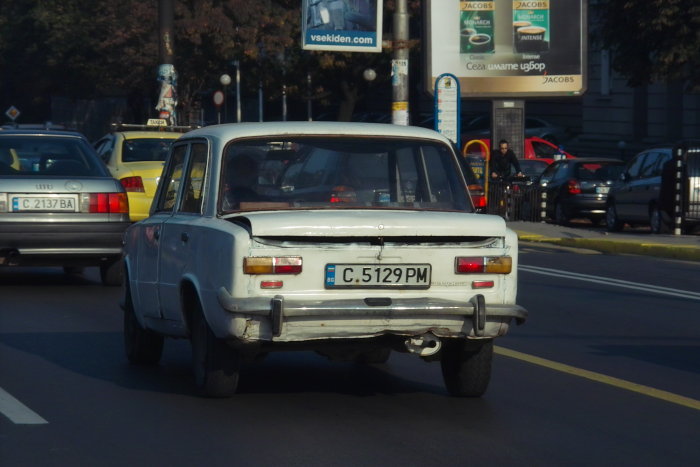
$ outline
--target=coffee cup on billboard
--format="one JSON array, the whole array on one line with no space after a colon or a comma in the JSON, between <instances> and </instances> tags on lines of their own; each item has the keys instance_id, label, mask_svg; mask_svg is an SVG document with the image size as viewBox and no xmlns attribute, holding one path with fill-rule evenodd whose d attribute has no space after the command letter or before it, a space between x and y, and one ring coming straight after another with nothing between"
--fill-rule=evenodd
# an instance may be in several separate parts
<instances>
[{"instance_id":1,"label":"coffee cup on billboard","mask_svg":"<svg viewBox=\"0 0 700 467\"><path fill-rule=\"evenodd\" d=\"M515 47L517 52L522 53L538 53L547 50L548 46L547 42L545 41L546 29L539 26L525 26L517 29L516 32Z\"/></svg>"},{"instance_id":2,"label":"coffee cup on billboard","mask_svg":"<svg viewBox=\"0 0 700 467\"><path fill-rule=\"evenodd\" d=\"M477 33L474 28L466 28L461 30L460 37L460 52L465 53L469 51L469 38Z\"/></svg>"},{"instance_id":3,"label":"coffee cup on billboard","mask_svg":"<svg viewBox=\"0 0 700 467\"><path fill-rule=\"evenodd\" d=\"M522 27L527 27L532 25L531 22L527 21L514 21L513 24L513 37L515 42L517 39L517 30Z\"/></svg>"},{"instance_id":4,"label":"coffee cup on billboard","mask_svg":"<svg viewBox=\"0 0 700 467\"><path fill-rule=\"evenodd\" d=\"M481 53L486 52L492 50L491 41L491 36L487 34L482 33L478 33L473 35L469 37L470 51L473 53Z\"/></svg>"}]
</instances>

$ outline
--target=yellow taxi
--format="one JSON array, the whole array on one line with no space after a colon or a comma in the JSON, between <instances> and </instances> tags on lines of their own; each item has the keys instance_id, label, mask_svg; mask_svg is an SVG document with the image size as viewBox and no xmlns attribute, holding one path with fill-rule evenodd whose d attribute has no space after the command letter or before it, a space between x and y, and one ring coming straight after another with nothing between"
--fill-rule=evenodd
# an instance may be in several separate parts
<instances>
[{"instance_id":1,"label":"yellow taxi","mask_svg":"<svg viewBox=\"0 0 700 467\"><path fill-rule=\"evenodd\" d=\"M131 221L135 222L148 217L150 208L165 161L173 141L180 137L182 133L195 127L168 126L164 120L158 119L150 119L146 125L128 124L112 124L112 131L95 142L94 146L99 155L105 163L113 177L120 181L127 193L129 204L129 213Z\"/></svg>"}]
</instances>

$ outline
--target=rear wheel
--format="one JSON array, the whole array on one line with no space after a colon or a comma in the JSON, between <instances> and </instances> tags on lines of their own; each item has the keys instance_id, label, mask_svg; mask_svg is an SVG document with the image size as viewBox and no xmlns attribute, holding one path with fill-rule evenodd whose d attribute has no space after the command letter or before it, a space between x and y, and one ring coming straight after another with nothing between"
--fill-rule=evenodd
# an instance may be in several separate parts
<instances>
[{"instance_id":1,"label":"rear wheel","mask_svg":"<svg viewBox=\"0 0 700 467\"><path fill-rule=\"evenodd\" d=\"M488 340L475 349L466 347L461 343L443 348L441 362L443 377L447 390L452 396L463 397L477 397L483 395L487 388L490 381L493 353L493 341Z\"/></svg>"},{"instance_id":2,"label":"rear wheel","mask_svg":"<svg viewBox=\"0 0 700 467\"><path fill-rule=\"evenodd\" d=\"M150 330L143 328L136 317L129 287L127 285L125 293L124 320L124 340L125 350L128 360L133 364L152 365L157 364L160 360L162 355L164 340L163 336L157 334Z\"/></svg>"},{"instance_id":3,"label":"rear wheel","mask_svg":"<svg viewBox=\"0 0 700 467\"><path fill-rule=\"evenodd\" d=\"M238 385L240 365L240 353L227 345L223 340L216 338L203 315L200 304L196 303L192 319L191 340L193 363L193 370L196 388L199 394L206 397L228 397L234 394Z\"/></svg>"},{"instance_id":4,"label":"rear wheel","mask_svg":"<svg viewBox=\"0 0 700 467\"><path fill-rule=\"evenodd\" d=\"M607 204L606 213L606 227L608 231L612 232L616 232L621 230L623 226L617 215L616 209L614 203Z\"/></svg>"},{"instance_id":5,"label":"rear wheel","mask_svg":"<svg viewBox=\"0 0 700 467\"><path fill-rule=\"evenodd\" d=\"M112 262L106 263L100 265L100 275L103 285L108 286L121 286L123 279L123 263L121 259Z\"/></svg>"},{"instance_id":6,"label":"rear wheel","mask_svg":"<svg viewBox=\"0 0 700 467\"><path fill-rule=\"evenodd\" d=\"M668 225L664 220L662 211L657 207L659 206L655 205L650 208L649 217L649 221L652 233L658 234L663 233L667 233L671 230Z\"/></svg>"}]
</instances>

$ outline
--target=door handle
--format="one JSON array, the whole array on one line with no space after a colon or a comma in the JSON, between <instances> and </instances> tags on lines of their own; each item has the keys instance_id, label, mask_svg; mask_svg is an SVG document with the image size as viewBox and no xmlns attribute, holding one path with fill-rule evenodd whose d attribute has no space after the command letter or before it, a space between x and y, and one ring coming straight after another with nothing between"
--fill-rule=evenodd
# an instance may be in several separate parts
<instances>
[{"instance_id":1,"label":"door handle","mask_svg":"<svg viewBox=\"0 0 700 467\"><path fill-rule=\"evenodd\" d=\"M189 239L189 234L186 232L182 232L181 234L181 238L182 242L187 243Z\"/></svg>"},{"instance_id":2,"label":"door handle","mask_svg":"<svg viewBox=\"0 0 700 467\"><path fill-rule=\"evenodd\" d=\"M154 229L153 234L154 239L158 240L160 237L160 230L161 229L158 228Z\"/></svg>"}]
</instances>

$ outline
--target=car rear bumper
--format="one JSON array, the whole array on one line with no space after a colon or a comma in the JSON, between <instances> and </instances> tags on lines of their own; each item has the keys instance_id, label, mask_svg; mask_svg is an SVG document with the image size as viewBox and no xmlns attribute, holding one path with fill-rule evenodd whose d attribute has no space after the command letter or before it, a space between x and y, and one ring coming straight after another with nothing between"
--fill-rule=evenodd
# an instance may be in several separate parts
<instances>
[{"instance_id":1,"label":"car rear bumper","mask_svg":"<svg viewBox=\"0 0 700 467\"><path fill-rule=\"evenodd\" d=\"M606 198L588 198L590 197L582 198L572 197L567 199L566 208L570 214L593 215L597 215L604 216L606 211Z\"/></svg>"},{"instance_id":2,"label":"car rear bumper","mask_svg":"<svg viewBox=\"0 0 700 467\"><path fill-rule=\"evenodd\" d=\"M249 341L294 341L318 339L375 337L382 334L417 335L430 332L439 337L459 337L488 338L504 335L513 319L520 325L527 319L528 313L526 309L516 304L485 304L483 296L479 295L460 301L425 297L400 299L390 298L345 299L341 300L295 300L279 295L272 298L261 297L243 299L232 297L225 288L220 288L217 295L219 305L229 313L220 317L211 317L213 332L222 338L232 337Z\"/></svg>"},{"instance_id":3,"label":"car rear bumper","mask_svg":"<svg viewBox=\"0 0 700 467\"><path fill-rule=\"evenodd\" d=\"M121 256L123 244L123 235L130 222L96 222L66 223L58 222L34 223L12 222L14 223L3 223L0 233L0 265L10 266L37 265L50 266L99 264L105 261L111 261Z\"/></svg>"}]
</instances>

